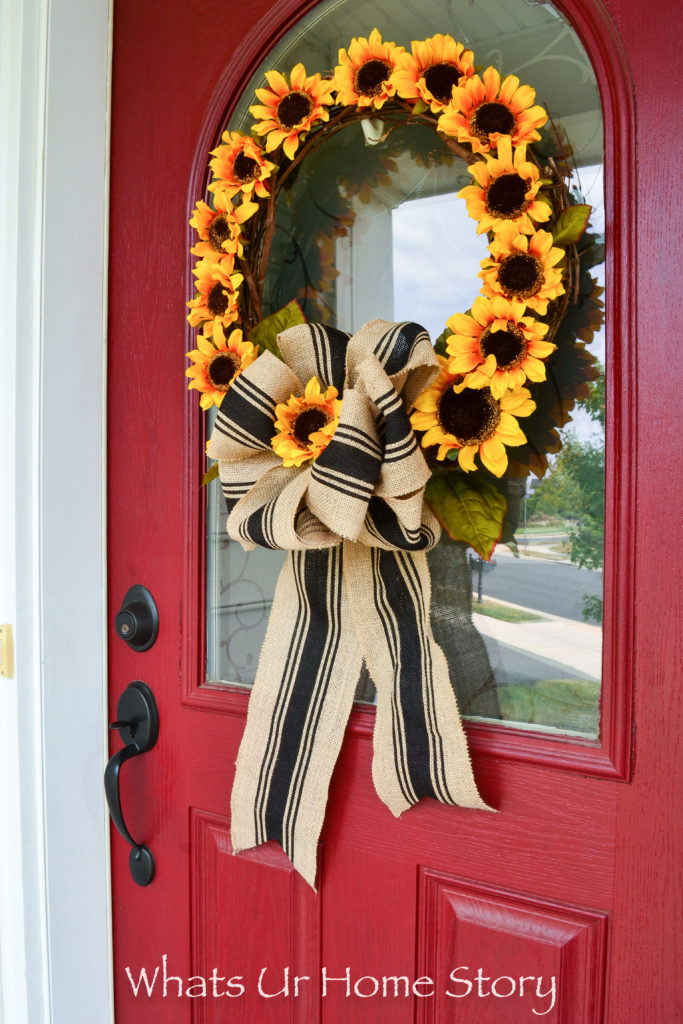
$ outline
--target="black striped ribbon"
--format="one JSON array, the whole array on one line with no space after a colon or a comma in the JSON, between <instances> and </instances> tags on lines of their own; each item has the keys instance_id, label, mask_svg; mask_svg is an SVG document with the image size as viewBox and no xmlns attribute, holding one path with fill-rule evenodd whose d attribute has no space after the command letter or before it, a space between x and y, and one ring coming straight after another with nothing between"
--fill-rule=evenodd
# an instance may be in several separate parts
<instances>
[{"instance_id":1,"label":"black striped ribbon","mask_svg":"<svg viewBox=\"0 0 683 1024\"><path fill-rule=\"evenodd\" d=\"M217 459L228 510L228 534L245 545L291 550L278 581L238 757L231 802L232 841L235 852L275 839L309 883L315 885L318 840L323 824L330 778L339 753L363 659L378 690L373 755L373 778L378 794L396 816L425 796L466 807L487 808L478 794L444 654L433 639L429 622L430 584L425 552L438 541L440 527L422 499L428 471L407 417L413 402L439 369L428 336L418 325L372 321L353 336L314 324L288 329L278 339L285 363L266 352L235 380L221 405L208 454ZM323 386L334 385L343 397L340 421L331 443L311 466L285 469L271 447L275 405L298 393L315 373Z\"/></svg>"}]
</instances>

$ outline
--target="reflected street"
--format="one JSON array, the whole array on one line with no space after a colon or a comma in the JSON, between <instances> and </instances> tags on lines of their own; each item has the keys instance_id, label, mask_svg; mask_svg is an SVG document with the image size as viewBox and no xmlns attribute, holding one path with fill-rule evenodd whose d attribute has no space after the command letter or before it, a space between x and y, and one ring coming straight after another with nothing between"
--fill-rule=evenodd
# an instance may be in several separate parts
<instances>
[{"instance_id":1,"label":"reflected street","mask_svg":"<svg viewBox=\"0 0 683 1024\"><path fill-rule=\"evenodd\" d=\"M483 595L511 602L535 610L583 622L582 611L583 595L602 596L602 571L592 571L580 568L568 562L553 562L522 554L517 558L506 548L501 545L495 551L496 565L483 576Z\"/></svg>"}]
</instances>

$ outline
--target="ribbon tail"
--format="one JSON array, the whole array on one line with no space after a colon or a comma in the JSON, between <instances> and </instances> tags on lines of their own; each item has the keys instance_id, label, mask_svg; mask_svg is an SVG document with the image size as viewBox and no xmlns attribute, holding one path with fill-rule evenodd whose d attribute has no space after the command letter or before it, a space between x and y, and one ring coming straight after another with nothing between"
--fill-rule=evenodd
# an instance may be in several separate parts
<instances>
[{"instance_id":1,"label":"ribbon tail","mask_svg":"<svg viewBox=\"0 0 683 1024\"><path fill-rule=\"evenodd\" d=\"M377 688L377 709L373 743L373 779L378 795L396 817L425 796L430 796L444 803L491 810L478 793L456 700L444 654L433 638L429 620L431 585L425 553L373 548L345 542L346 570L345 580L357 634L369 671Z\"/></svg>"},{"instance_id":2,"label":"ribbon tail","mask_svg":"<svg viewBox=\"0 0 683 1024\"><path fill-rule=\"evenodd\" d=\"M330 548L290 552L279 578L249 706L246 727L239 750L231 799L231 834L235 853L275 839L307 882L315 888L318 842L323 822L330 780L340 749L362 663L362 653L357 642L342 578L344 551L341 545Z\"/></svg>"}]
</instances>

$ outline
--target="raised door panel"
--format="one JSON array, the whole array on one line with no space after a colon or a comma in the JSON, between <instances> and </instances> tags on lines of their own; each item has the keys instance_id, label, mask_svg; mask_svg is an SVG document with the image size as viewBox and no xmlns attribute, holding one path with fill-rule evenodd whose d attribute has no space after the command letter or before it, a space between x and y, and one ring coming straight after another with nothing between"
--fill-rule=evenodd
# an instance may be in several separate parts
<instances>
[{"instance_id":1,"label":"raised door panel","mask_svg":"<svg viewBox=\"0 0 683 1024\"><path fill-rule=\"evenodd\" d=\"M418 939L418 972L434 981L434 997L420 1001L417 1024L439 1024L452 1020L462 1024L481 1022L483 1013L487 1024L522 1024L537 1016L556 1024L599 1024L603 1019L604 983L606 964L607 914L470 883L426 869L421 872L420 885L421 912Z\"/></svg>"},{"instance_id":2,"label":"raised door panel","mask_svg":"<svg viewBox=\"0 0 683 1024\"><path fill-rule=\"evenodd\" d=\"M196 998L192 1024L219 1024L227 1019L236 1024L314 1024L319 1018L320 903L274 842L234 857L227 818L192 808L190 821L193 909L192 973L195 978L209 980L205 998ZM211 973L217 972L221 980L214 986Z\"/></svg>"}]
</instances>

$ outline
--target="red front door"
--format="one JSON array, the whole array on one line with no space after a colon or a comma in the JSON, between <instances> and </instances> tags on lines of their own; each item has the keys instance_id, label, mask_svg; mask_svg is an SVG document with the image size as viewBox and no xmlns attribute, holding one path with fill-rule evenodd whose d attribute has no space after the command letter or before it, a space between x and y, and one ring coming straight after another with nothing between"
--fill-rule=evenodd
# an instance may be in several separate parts
<instances>
[{"instance_id":1,"label":"red front door","mask_svg":"<svg viewBox=\"0 0 683 1024\"><path fill-rule=\"evenodd\" d=\"M636 0L562 4L591 54L601 88L607 140L609 420L602 737L599 744L552 738L506 727L468 727L479 790L499 815L445 807L427 799L396 821L375 796L370 773L373 710L355 709L333 780L320 857L320 888L316 897L273 843L233 858L229 838L229 795L249 694L202 685L204 640L200 422L195 399L184 392L183 354L190 345L182 324L189 285L187 218L206 163L206 143L260 59L311 4L303 0L257 0L251 5L118 0L115 11L110 277L109 542L110 620L132 583L147 585L159 606L160 636L149 652L134 653L112 632L110 644L111 719L123 688L138 678L152 687L160 710L160 737L154 749L122 770L122 803L131 833L149 843L156 860L156 877L146 889L132 883L127 847L115 832L112 839L116 1019L120 1024L231 1021L367 1022L528 1021L538 1015L563 1024L677 1022L672 926L668 800L670 708L674 706L673 657L667 644L675 626L672 577L659 573L664 536L671 550L670 445L677 444L673 393L665 290L673 233L653 180L669 174L670 119L660 102L669 28L666 4L649 9L646 34ZM634 583L637 458L647 467L638 512L638 548L644 572ZM645 139L640 171L635 165L635 128ZM639 673L632 746L631 701L635 668ZM637 319L642 316L641 356L635 359ZM634 236L636 194L639 202L638 244Z\"/></svg>"}]
</instances>

